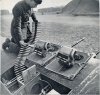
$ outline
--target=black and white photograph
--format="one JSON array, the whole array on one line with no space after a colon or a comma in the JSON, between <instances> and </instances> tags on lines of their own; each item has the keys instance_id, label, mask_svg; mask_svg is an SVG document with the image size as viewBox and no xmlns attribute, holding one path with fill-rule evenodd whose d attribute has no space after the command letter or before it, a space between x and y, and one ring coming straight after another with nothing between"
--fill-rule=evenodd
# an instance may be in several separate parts
<instances>
[{"instance_id":1,"label":"black and white photograph","mask_svg":"<svg viewBox=\"0 0 100 95\"><path fill-rule=\"evenodd\" d=\"M100 28L99 21L100 21L99 16L100 13L99 8L99 4L100 4L99 0L0 0L0 58L0 95L100 95L100 33L99 26Z\"/></svg>"}]
</instances>

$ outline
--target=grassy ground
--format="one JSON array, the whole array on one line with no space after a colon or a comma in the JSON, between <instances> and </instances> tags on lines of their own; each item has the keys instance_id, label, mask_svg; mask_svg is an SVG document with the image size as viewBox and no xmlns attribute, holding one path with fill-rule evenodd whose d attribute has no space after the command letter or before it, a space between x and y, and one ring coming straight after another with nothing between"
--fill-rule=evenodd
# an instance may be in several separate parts
<instances>
[{"instance_id":1,"label":"grassy ground","mask_svg":"<svg viewBox=\"0 0 100 95\"><path fill-rule=\"evenodd\" d=\"M44 23L46 24L45 30L43 27L41 34L40 35L40 39L41 39L52 42L57 43L64 45L71 45L76 41L77 41L82 38L84 37L86 38L85 41L81 42L80 44L76 46L76 48L82 50L86 52L90 52L94 51L99 50L99 30L98 32L99 28L96 26L84 25L80 26L82 25L67 25L69 24L64 25L56 23L49 23L49 26L48 23Z\"/></svg>"},{"instance_id":2,"label":"grassy ground","mask_svg":"<svg viewBox=\"0 0 100 95\"><path fill-rule=\"evenodd\" d=\"M71 45L80 39L84 37L85 37L85 41L81 42L79 45L75 46L75 48L81 50L85 52L91 52L98 51L99 49L99 22L98 17L78 17L80 16L76 17L72 17L57 15L39 15L39 16L37 15L38 20L41 22L39 28L40 32L42 32L38 35L38 39L52 42L61 44L62 45ZM2 36L10 37L10 26L12 18L11 14L10 16L2 16L1 21L2 22L1 29L2 32L1 33Z\"/></svg>"}]
</instances>

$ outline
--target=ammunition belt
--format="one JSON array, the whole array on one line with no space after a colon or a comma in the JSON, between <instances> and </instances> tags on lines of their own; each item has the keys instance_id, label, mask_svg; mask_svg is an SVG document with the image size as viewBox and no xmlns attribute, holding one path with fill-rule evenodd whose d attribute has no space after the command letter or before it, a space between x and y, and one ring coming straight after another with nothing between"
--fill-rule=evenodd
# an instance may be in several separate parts
<instances>
[{"instance_id":1,"label":"ammunition belt","mask_svg":"<svg viewBox=\"0 0 100 95\"><path fill-rule=\"evenodd\" d=\"M28 45L30 44L34 44L36 39L37 33L37 24L35 24L35 31L32 36L29 42L29 44L23 45L22 44L17 58L15 62L14 69L17 81L23 84L24 84L24 80L22 75L22 71L26 70L27 68L24 64L27 57L30 53L31 49L32 48Z\"/></svg>"}]
</instances>

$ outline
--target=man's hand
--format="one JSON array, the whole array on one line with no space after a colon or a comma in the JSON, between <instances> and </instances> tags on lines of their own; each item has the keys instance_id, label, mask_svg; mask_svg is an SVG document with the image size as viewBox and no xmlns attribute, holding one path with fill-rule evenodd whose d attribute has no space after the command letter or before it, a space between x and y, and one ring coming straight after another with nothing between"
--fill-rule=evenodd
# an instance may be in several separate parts
<instances>
[{"instance_id":1,"label":"man's hand","mask_svg":"<svg viewBox=\"0 0 100 95\"><path fill-rule=\"evenodd\" d=\"M34 21L36 25L38 22L38 20L37 20Z\"/></svg>"},{"instance_id":2,"label":"man's hand","mask_svg":"<svg viewBox=\"0 0 100 95\"><path fill-rule=\"evenodd\" d=\"M27 43L26 43L22 40L21 39L20 44L25 46L29 44Z\"/></svg>"}]
</instances>

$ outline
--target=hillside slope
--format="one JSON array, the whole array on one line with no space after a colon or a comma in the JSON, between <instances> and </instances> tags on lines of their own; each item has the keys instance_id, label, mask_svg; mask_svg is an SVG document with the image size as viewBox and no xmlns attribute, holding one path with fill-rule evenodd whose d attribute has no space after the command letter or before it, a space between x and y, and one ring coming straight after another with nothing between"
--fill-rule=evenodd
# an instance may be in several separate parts
<instances>
[{"instance_id":1,"label":"hillside slope","mask_svg":"<svg viewBox=\"0 0 100 95\"><path fill-rule=\"evenodd\" d=\"M63 8L62 13L65 14L71 14L76 15L74 14L81 15L86 15L89 14L87 15L92 14L93 15L94 14L98 15L99 13L99 2L95 0L73 0Z\"/></svg>"}]
</instances>

